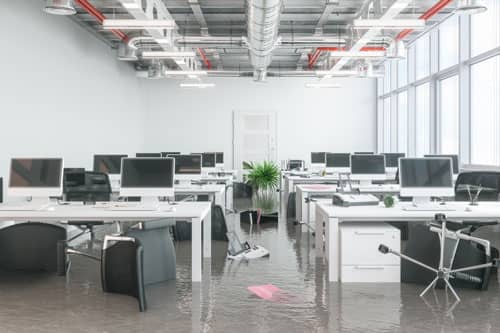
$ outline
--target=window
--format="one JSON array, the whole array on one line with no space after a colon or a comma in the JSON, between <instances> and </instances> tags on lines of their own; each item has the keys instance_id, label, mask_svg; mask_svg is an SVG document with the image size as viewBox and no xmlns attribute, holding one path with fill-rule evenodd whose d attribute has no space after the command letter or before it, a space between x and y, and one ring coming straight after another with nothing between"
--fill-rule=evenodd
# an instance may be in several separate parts
<instances>
[{"instance_id":1,"label":"window","mask_svg":"<svg viewBox=\"0 0 500 333\"><path fill-rule=\"evenodd\" d=\"M439 81L439 91L440 95L439 97L440 133L440 145L439 152L443 154L459 154L459 83L458 76L452 76L452 77Z\"/></svg>"},{"instance_id":2,"label":"window","mask_svg":"<svg viewBox=\"0 0 500 333\"><path fill-rule=\"evenodd\" d=\"M430 74L430 38L428 33L418 39L416 43L416 79L418 80L427 76Z\"/></svg>"},{"instance_id":3,"label":"window","mask_svg":"<svg viewBox=\"0 0 500 333\"><path fill-rule=\"evenodd\" d=\"M500 125L500 56L497 56L471 66L471 163L476 164L500 164L500 132L498 129Z\"/></svg>"},{"instance_id":4,"label":"window","mask_svg":"<svg viewBox=\"0 0 500 333\"><path fill-rule=\"evenodd\" d=\"M390 61L386 61L384 64L384 87L384 93L389 93L391 89L391 63Z\"/></svg>"},{"instance_id":5,"label":"window","mask_svg":"<svg viewBox=\"0 0 500 333\"><path fill-rule=\"evenodd\" d=\"M384 115L383 109L384 105L383 104L383 99L378 99L377 116L377 151L379 152L383 152L384 148L384 124L383 113Z\"/></svg>"},{"instance_id":6,"label":"window","mask_svg":"<svg viewBox=\"0 0 500 333\"><path fill-rule=\"evenodd\" d=\"M382 78L378 78L377 81L377 90L378 96L384 95L383 94L384 90L383 85L384 83L384 79Z\"/></svg>"},{"instance_id":7,"label":"window","mask_svg":"<svg viewBox=\"0 0 500 333\"><path fill-rule=\"evenodd\" d=\"M426 83L416 87L416 154L417 158L429 153L430 153L430 137L431 133L430 128L430 83Z\"/></svg>"},{"instance_id":8,"label":"window","mask_svg":"<svg viewBox=\"0 0 500 333\"><path fill-rule=\"evenodd\" d=\"M407 75L407 57L408 53L406 50L406 56L405 58L398 61L397 66L398 82L398 86L399 88L404 86L408 84Z\"/></svg>"},{"instance_id":9,"label":"window","mask_svg":"<svg viewBox=\"0 0 500 333\"><path fill-rule=\"evenodd\" d=\"M471 16L471 56L475 56L500 46L500 1L496 0L487 0L486 3L488 7L487 11L483 13L477 14Z\"/></svg>"},{"instance_id":10,"label":"window","mask_svg":"<svg viewBox=\"0 0 500 333\"><path fill-rule=\"evenodd\" d=\"M383 114L383 130L384 136L383 151L386 152L390 152L391 150L391 110L390 97L384 99L383 104L384 111Z\"/></svg>"},{"instance_id":11,"label":"window","mask_svg":"<svg viewBox=\"0 0 500 333\"><path fill-rule=\"evenodd\" d=\"M408 135L408 113L407 92L405 91L400 93L399 93L397 97L398 101L397 114L398 115L397 120L398 124L397 135L398 139L397 144L397 152L407 153L407 149L408 143L407 139Z\"/></svg>"},{"instance_id":12,"label":"window","mask_svg":"<svg viewBox=\"0 0 500 333\"><path fill-rule=\"evenodd\" d=\"M457 64L459 59L459 31L458 16L454 15L441 24L439 28L439 69L445 69L452 66Z\"/></svg>"}]
</instances>

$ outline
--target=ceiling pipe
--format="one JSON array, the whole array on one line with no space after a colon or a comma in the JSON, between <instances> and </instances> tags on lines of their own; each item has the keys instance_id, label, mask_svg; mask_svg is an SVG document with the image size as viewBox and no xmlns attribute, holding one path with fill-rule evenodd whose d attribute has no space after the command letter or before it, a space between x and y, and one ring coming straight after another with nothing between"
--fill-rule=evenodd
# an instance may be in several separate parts
<instances>
[{"instance_id":1,"label":"ceiling pipe","mask_svg":"<svg viewBox=\"0 0 500 333\"><path fill-rule=\"evenodd\" d=\"M265 80L267 68L270 64L272 60L272 52L279 42L278 36L280 19L280 15L282 4L282 0L247 0L247 32L250 61L254 69L254 78L257 82Z\"/></svg>"},{"instance_id":2,"label":"ceiling pipe","mask_svg":"<svg viewBox=\"0 0 500 333\"><path fill-rule=\"evenodd\" d=\"M74 0L75 4L76 3L84 9L92 16L102 25L103 21L107 18L96 8L86 0ZM127 35L120 30L111 30L111 32L124 42L128 42L129 38Z\"/></svg>"},{"instance_id":3,"label":"ceiling pipe","mask_svg":"<svg viewBox=\"0 0 500 333\"><path fill-rule=\"evenodd\" d=\"M201 58L206 68L209 70L212 68L212 65L210 61L207 57L203 49L199 48L197 50L200 55Z\"/></svg>"},{"instance_id":4,"label":"ceiling pipe","mask_svg":"<svg viewBox=\"0 0 500 333\"><path fill-rule=\"evenodd\" d=\"M216 36L183 36L175 40L175 44L180 47L222 48L239 47L247 47L246 39L242 37ZM308 48L326 46L336 46L340 47L345 46L347 37L329 36L313 36L287 37L281 36L280 43L276 48Z\"/></svg>"},{"instance_id":5,"label":"ceiling pipe","mask_svg":"<svg viewBox=\"0 0 500 333\"><path fill-rule=\"evenodd\" d=\"M316 63L320 56L322 52L327 51L348 51L348 48L342 47L320 47L316 49L314 53L309 55L309 60L308 65L309 69L312 69ZM366 46L361 49L361 51L367 52L378 51L386 51L386 47Z\"/></svg>"},{"instance_id":6,"label":"ceiling pipe","mask_svg":"<svg viewBox=\"0 0 500 333\"><path fill-rule=\"evenodd\" d=\"M422 19L427 20L434 16L438 13L445 7L450 4L453 0L440 0L433 6L420 16L419 19ZM413 30L411 29L407 29L402 31L397 35L396 40L401 40L408 36L409 34L413 32Z\"/></svg>"}]
</instances>

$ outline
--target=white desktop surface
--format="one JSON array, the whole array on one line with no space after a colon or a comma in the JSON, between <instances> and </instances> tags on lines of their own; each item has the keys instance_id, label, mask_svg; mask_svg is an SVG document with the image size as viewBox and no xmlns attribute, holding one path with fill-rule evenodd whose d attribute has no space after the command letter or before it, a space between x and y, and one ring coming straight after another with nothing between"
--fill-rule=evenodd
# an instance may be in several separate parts
<instances>
[{"instance_id":1,"label":"white desktop surface","mask_svg":"<svg viewBox=\"0 0 500 333\"><path fill-rule=\"evenodd\" d=\"M331 282L339 281L340 265L339 261L340 255L340 250L339 227L342 223L349 222L365 223L398 222L434 221L434 216L438 213L442 213L450 220L455 221L500 220L500 202L480 202L478 206L469 206L469 202L448 202L445 206L455 209L451 211L410 211L404 210L404 207L413 205L410 202L398 203L392 208L387 208L382 205L376 206L342 207L323 202L316 205L315 240L316 238L316 256L321 258L325 254L328 262L329 280ZM325 246L325 250L323 254L323 240Z\"/></svg>"},{"instance_id":2,"label":"white desktop surface","mask_svg":"<svg viewBox=\"0 0 500 333\"><path fill-rule=\"evenodd\" d=\"M192 282L200 282L202 277L202 257L211 258L211 206L210 202L182 202L173 205L166 203L159 203L159 210L149 211L117 211L101 206L85 205L76 203L67 205L52 204L45 208L35 211L0 211L0 221L13 221L17 222L36 221L55 223L65 223L68 221L97 221L113 222L140 221L145 223L156 220L169 218L186 220L192 224ZM203 223L203 232L205 235L202 247L202 221ZM0 205L8 207L9 203ZM119 204L114 201L109 204ZM170 209L174 206L174 210Z\"/></svg>"}]
</instances>

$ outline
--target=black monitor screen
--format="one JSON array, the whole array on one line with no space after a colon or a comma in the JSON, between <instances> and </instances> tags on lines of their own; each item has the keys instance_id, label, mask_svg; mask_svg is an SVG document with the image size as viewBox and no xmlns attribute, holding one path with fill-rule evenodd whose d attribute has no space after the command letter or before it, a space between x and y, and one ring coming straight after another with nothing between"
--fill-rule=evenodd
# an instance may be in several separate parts
<instances>
[{"instance_id":1,"label":"black monitor screen","mask_svg":"<svg viewBox=\"0 0 500 333\"><path fill-rule=\"evenodd\" d=\"M385 159L383 155L371 155L367 154L367 155L362 154L360 155L351 155L351 174L385 174Z\"/></svg>"},{"instance_id":2,"label":"black monitor screen","mask_svg":"<svg viewBox=\"0 0 500 333\"><path fill-rule=\"evenodd\" d=\"M175 155L171 157L175 158L175 174L201 174L201 162L202 158L201 155Z\"/></svg>"},{"instance_id":3,"label":"black monitor screen","mask_svg":"<svg viewBox=\"0 0 500 333\"><path fill-rule=\"evenodd\" d=\"M168 157L174 155L179 155L182 153L178 152L161 152L161 157Z\"/></svg>"},{"instance_id":4,"label":"black monitor screen","mask_svg":"<svg viewBox=\"0 0 500 333\"><path fill-rule=\"evenodd\" d=\"M202 156L202 167L205 168L214 168L216 165L216 154L214 153L203 153Z\"/></svg>"},{"instance_id":5,"label":"black monitor screen","mask_svg":"<svg viewBox=\"0 0 500 333\"><path fill-rule=\"evenodd\" d=\"M400 183L402 187L451 187L452 185L451 163L450 159L430 158L404 158L400 160Z\"/></svg>"},{"instance_id":6,"label":"black monitor screen","mask_svg":"<svg viewBox=\"0 0 500 333\"><path fill-rule=\"evenodd\" d=\"M161 153L136 153L136 157L141 158L145 158L143 157L150 158L155 158L162 157Z\"/></svg>"},{"instance_id":7,"label":"black monitor screen","mask_svg":"<svg viewBox=\"0 0 500 333\"><path fill-rule=\"evenodd\" d=\"M129 156L125 155L94 155L94 159L93 170L96 172L100 172L108 174L120 174L121 166L121 159Z\"/></svg>"},{"instance_id":8,"label":"black monitor screen","mask_svg":"<svg viewBox=\"0 0 500 333\"><path fill-rule=\"evenodd\" d=\"M386 163L386 167L393 168L397 168L399 159L405 157L405 153L385 153L383 154L385 157Z\"/></svg>"},{"instance_id":9,"label":"black monitor screen","mask_svg":"<svg viewBox=\"0 0 500 333\"><path fill-rule=\"evenodd\" d=\"M216 155L216 163L219 164L223 164L224 162L224 153L222 152L217 152Z\"/></svg>"},{"instance_id":10,"label":"black monitor screen","mask_svg":"<svg viewBox=\"0 0 500 333\"><path fill-rule=\"evenodd\" d=\"M289 160L288 167L290 170L301 169L303 166L303 161L301 160Z\"/></svg>"},{"instance_id":11,"label":"black monitor screen","mask_svg":"<svg viewBox=\"0 0 500 333\"><path fill-rule=\"evenodd\" d=\"M452 162L453 172L454 174L458 174L459 172L459 162L458 155L448 154L441 154L439 155L424 155L424 157L443 157L452 158Z\"/></svg>"},{"instance_id":12,"label":"black monitor screen","mask_svg":"<svg viewBox=\"0 0 500 333\"><path fill-rule=\"evenodd\" d=\"M121 183L121 186L127 188L169 188L173 187L174 179L174 159L170 158L127 158L123 160Z\"/></svg>"},{"instance_id":13,"label":"black monitor screen","mask_svg":"<svg viewBox=\"0 0 500 333\"><path fill-rule=\"evenodd\" d=\"M325 164L326 162L326 153L324 152L312 152L311 155L311 163L314 164Z\"/></svg>"},{"instance_id":14,"label":"black monitor screen","mask_svg":"<svg viewBox=\"0 0 500 333\"><path fill-rule=\"evenodd\" d=\"M326 167L335 168L333 167L349 168L350 166L350 154L348 153L327 153L326 156Z\"/></svg>"},{"instance_id":15,"label":"black monitor screen","mask_svg":"<svg viewBox=\"0 0 500 333\"><path fill-rule=\"evenodd\" d=\"M20 159L14 158L11 163L9 187L60 187L62 179L62 166L63 162L62 159Z\"/></svg>"}]
</instances>

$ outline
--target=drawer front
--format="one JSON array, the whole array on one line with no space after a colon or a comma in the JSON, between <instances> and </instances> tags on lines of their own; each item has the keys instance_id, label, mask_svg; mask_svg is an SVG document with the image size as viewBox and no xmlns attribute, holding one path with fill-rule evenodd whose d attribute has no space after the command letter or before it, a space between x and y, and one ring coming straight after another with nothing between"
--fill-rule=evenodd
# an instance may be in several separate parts
<instances>
[{"instance_id":1,"label":"drawer front","mask_svg":"<svg viewBox=\"0 0 500 333\"><path fill-rule=\"evenodd\" d=\"M400 258L391 254L383 254L378 251L379 244L383 244L399 252L400 250L400 235L399 230L390 228L381 228L377 229L369 228L359 228L355 229L341 230L341 265L400 265Z\"/></svg>"},{"instance_id":2,"label":"drawer front","mask_svg":"<svg viewBox=\"0 0 500 333\"><path fill-rule=\"evenodd\" d=\"M341 282L360 282L369 283L399 283L401 274L400 271L400 266L394 265L395 266L373 265L345 265L341 267Z\"/></svg>"}]
</instances>

